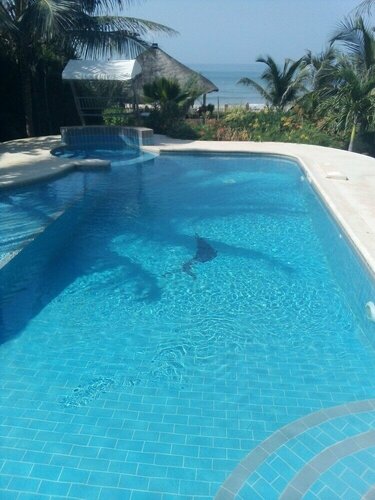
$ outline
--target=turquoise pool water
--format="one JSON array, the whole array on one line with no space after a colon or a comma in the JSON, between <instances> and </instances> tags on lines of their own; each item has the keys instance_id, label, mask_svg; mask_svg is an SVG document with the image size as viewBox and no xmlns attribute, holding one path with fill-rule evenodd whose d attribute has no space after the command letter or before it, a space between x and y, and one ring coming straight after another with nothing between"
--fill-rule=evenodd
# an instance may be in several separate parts
<instances>
[{"instance_id":1,"label":"turquoise pool water","mask_svg":"<svg viewBox=\"0 0 375 500\"><path fill-rule=\"evenodd\" d=\"M167 155L131 166L115 160L109 173L87 173L59 180L61 192L72 192L72 182L85 187L60 217L1 270L0 421L0 490L3 498L22 498L31 495L77 498L214 498L228 478L234 476L237 498L278 498L310 461L336 443L374 430L375 406L335 413L326 422L314 417L314 427L278 445L253 470L241 478L233 472L241 461L282 427L327 408L375 398L374 325L365 318L364 304L375 297L373 282L319 202L297 164L279 157L230 155ZM360 498L375 482L375 444L342 454L306 491L312 499L345 488L340 498ZM217 253L204 262L193 261L190 274L183 265L197 255L197 235ZM342 486L342 470L351 471L358 480ZM29 188L16 196L26 197L36 188Z\"/></svg>"}]
</instances>

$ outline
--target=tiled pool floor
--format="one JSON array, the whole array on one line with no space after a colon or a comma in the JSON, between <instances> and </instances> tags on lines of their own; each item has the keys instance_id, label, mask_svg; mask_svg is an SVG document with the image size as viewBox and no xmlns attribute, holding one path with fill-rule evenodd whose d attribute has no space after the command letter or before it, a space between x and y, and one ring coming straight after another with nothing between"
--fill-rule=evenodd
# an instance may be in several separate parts
<instances>
[{"instance_id":1,"label":"tiled pool floor","mask_svg":"<svg viewBox=\"0 0 375 500\"><path fill-rule=\"evenodd\" d=\"M228 158L230 173L221 158L212 158L212 169L204 156L184 159L162 157L138 169L113 169L98 197L94 191L88 219L63 241L64 250L53 254L42 273L33 274L33 266L23 265L29 286L5 297L0 323L5 336L0 348L0 489L2 498L171 499L253 498L275 498L303 493L324 498L331 490L338 494L346 486L350 500L371 493L374 419L374 355L344 293L336 281L308 210L310 201L308 187L297 167L276 159L273 167L260 159ZM181 266L196 253L194 233L202 234L219 253L216 259L195 267L196 279L181 271ZM72 217L58 219L68 234ZM40 245L48 251L53 226Z\"/></svg>"},{"instance_id":2,"label":"tiled pool floor","mask_svg":"<svg viewBox=\"0 0 375 500\"><path fill-rule=\"evenodd\" d=\"M307 500L320 499L359 499L370 493L375 483L375 400L367 400L319 411L295 421L279 430L245 457L227 479L220 489L216 499L223 500L231 498L248 499L280 498L284 500L305 498Z\"/></svg>"}]
</instances>

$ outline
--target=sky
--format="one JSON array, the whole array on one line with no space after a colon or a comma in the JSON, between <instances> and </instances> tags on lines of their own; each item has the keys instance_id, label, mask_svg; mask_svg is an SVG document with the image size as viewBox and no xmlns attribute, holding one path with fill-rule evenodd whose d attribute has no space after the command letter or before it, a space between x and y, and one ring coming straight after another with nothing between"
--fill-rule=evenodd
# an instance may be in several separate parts
<instances>
[{"instance_id":1,"label":"sky","mask_svg":"<svg viewBox=\"0 0 375 500\"><path fill-rule=\"evenodd\" d=\"M169 37L159 34L151 36L150 41L159 43L160 47L174 57L184 63L222 63L247 64L252 63L260 56L270 55L277 61L282 61L286 58L298 59L309 49L316 54L324 49L330 36L340 21L359 4L361 0L134 0L132 5L126 8L125 15L159 22L173 28L179 32L179 36Z\"/></svg>"}]
</instances>

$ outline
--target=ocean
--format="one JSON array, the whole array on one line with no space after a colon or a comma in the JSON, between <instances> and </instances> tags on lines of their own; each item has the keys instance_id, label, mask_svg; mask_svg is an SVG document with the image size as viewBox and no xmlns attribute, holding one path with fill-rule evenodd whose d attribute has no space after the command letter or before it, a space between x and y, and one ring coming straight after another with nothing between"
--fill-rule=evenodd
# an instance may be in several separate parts
<instances>
[{"instance_id":1,"label":"ocean","mask_svg":"<svg viewBox=\"0 0 375 500\"><path fill-rule=\"evenodd\" d=\"M187 66L198 72L210 80L219 88L219 92L214 92L207 95L207 103L213 103L217 108L218 102L221 109L227 104L230 106L245 105L248 103L251 105L263 105L264 101L263 97L257 93L255 89L236 83L243 77L248 77L262 84L260 76L264 69L264 65L259 63L243 64L204 64L192 63Z\"/></svg>"}]
</instances>

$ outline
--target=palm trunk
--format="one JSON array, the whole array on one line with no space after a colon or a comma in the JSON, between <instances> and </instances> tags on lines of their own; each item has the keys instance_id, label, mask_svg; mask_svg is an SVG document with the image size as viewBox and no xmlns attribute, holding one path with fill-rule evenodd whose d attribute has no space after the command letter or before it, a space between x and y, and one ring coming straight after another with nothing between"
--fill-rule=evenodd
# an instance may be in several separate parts
<instances>
[{"instance_id":1,"label":"palm trunk","mask_svg":"<svg viewBox=\"0 0 375 500\"><path fill-rule=\"evenodd\" d=\"M352 128L350 140L349 147L348 146L348 151L353 151L354 146L354 142L356 135L356 129L357 125L356 121L355 121Z\"/></svg>"},{"instance_id":2,"label":"palm trunk","mask_svg":"<svg viewBox=\"0 0 375 500\"><path fill-rule=\"evenodd\" d=\"M29 138L35 135L35 130L33 118L33 108L32 89L32 85L31 72L29 67L27 55L27 51L22 47L19 48L19 67L21 82L23 103L24 109L25 118L26 134Z\"/></svg>"},{"instance_id":3,"label":"palm trunk","mask_svg":"<svg viewBox=\"0 0 375 500\"><path fill-rule=\"evenodd\" d=\"M52 132L51 116L49 103L48 94L47 74L47 70L45 66L45 64L42 71L43 73L43 83L44 97L45 109L47 117L47 124L48 134L50 135Z\"/></svg>"}]
</instances>

